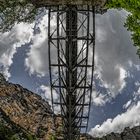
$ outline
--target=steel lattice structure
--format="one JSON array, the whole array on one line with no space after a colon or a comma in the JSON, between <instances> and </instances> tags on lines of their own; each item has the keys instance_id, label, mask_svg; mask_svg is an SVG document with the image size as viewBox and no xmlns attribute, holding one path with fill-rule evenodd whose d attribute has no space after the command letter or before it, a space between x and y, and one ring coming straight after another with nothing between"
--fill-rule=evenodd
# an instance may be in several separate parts
<instances>
[{"instance_id":1,"label":"steel lattice structure","mask_svg":"<svg viewBox=\"0 0 140 140\"><path fill-rule=\"evenodd\" d=\"M90 109L92 88L94 65L95 36L95 6L78 6L70 5L68 6L49 6L48 19L48 44L49 52L48 50L49 58L49 62L50 82L52 95L52 99L53 109L56 110L60 107L61 116L62 118L63 128L64 140L79 140L80 136L80 132L86 131L88 126L89 115ZM58 97L55 100L56 93Z\"/></svg>"}]
</instances>

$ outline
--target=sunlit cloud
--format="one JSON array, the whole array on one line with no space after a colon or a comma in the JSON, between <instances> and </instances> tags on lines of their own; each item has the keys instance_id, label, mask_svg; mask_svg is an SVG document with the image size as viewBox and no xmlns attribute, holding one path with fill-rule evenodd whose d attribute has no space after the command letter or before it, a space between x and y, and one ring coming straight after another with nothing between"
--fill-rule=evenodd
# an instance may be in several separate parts
<instances>
[{"instance_id":1,"label":"sunlit cloud","mask_svg":"<svg viewBox=\"0 0 140 140\"><path fill-rule=\"evenodd\" d=\"M39 30L39 32L35 33L32 39L32 44L28 53L27 52L27 57L25 59L25 64L26 68L29 72L30 76L32 74L36 74L37 76L42 77L48 74L49 63L48 60L48 15L46 10L46 14L45 14L40 18L38 19L37 24L34 31ZM52 19L51 25L52 29L54 25L55 27L56 22L55 21L55 15ZM51 53L52 57L53 55L53 59L52 62L55 58L56 61L56 55L52 48Z\"/></svg>"},{"instance_id":2,"label":"sunlit cloud","mask_svg":"<svg viewBox=\"0 0 140 140\"><path fill-rule=\"evenodd\" d=\"M33 31L32 26L33 28L33 24L19 23L21 24L16 24L11 31L4 33L0 33L0 63L1 67L0 70L3 74L4 72L5 77L8 78L12 75L9 73L9 69L13 62L13 58L15 53L17 52L17 48L20 47L26 43L30 42L31 36L32 38Z\"/></svg>"},{"instance_id":3,"label":"sunlit cloud","mask_svg":"<svg viewBox=\"0 0 140 140\"><path fill-rule=\"evenodd\" d=\"M41 94L42 98L44 98L51 106L52 108L53 106L52 111L54 108L54 113L57 113L55 114L60 113L60 106L58 105L54 106L54 104L52 104L52 98L54 102L59 102L59 97L58 93L54 90L53 89L51 94L51 88L49 86L41 85L40 88L41 92L42 90Z\"/></svg>"},{"instance_id":4,"label":"sunlit cloud","mask_svg":"<svg viewBox=\"0 0 140 140\"><path fill-rule=\"evenodd\" d=\"M133 45L133 43L131 40L130 32L129 32L123 27L124 23L127 16L127 14L124 10L120 11L114 10L109 10L108 12L103 15L97 15L96 18L96 33L95 64L95 70L94 74L96 75L96 78L100 79L100 81L101 85L99 86L106 88L108 92L107 94L109 95L105 96L101 95L99 96L105 99L107 98L111 98L107 100L106 99L107 103L112 98L115 98L118 94L122 93L122 91L126 86L127 82L126 79L129 75L129 71L130 63L134 65L139 68L139 59L137 55L136 54L136 49ZM103 94L105 93L100 93Z\"/></svg>"},{"instance_id":5,"label":"sunlit cloud","mask_svg":"<svg viewBox=\"0 0 140 140\"><path fill-rule=\"evenodd\" d=\"M125 127L129 127L132 128L132 127L140 125L140 102L139 102L130 108L125 112L116 116L115 118L111 119L112 118L105 120L107 121L104 121L101 125L97 125L93 128L91 129L89 133L93 136L96 137L101 137L108 134L112 132L119 133L123 131Z\"/></svg>"},{"instance_id":6,"label":"sunlit cloud","mask_svg":"<svg viewBox=\"0 0 140 140\"><path fill-rule=\"evenodd\" d=\"M126 109L131 105L132 101L133 100L129 100L126 104L123 105L123 108Z\"/></svg>"}]
</instances>

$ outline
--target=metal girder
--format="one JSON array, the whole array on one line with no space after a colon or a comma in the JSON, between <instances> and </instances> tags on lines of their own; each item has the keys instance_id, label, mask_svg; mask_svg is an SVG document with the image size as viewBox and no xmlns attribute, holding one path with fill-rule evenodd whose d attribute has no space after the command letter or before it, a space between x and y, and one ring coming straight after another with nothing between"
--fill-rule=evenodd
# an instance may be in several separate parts
<instances>
[{"instance_id":1,"label":"metal girder","mask_svg":"<svg viewBox=\"0 0 140 140\"><path fill-rule=\"evenodd\" d=\"M49 7L48 18L48 45L49 63L50 81L52 100L52 105L53 111L58 111L58 106L60 109L62 119L64 136L64 140L79 140L81 131L87 131L90 109L92 88L94 65L94 60L95 38L95 8L91 6L84 6L84 9L82 11L81 6L68 5L70 6L56 6L55 10L54 12L54 8Z\"/></svg>"}]
</instances>

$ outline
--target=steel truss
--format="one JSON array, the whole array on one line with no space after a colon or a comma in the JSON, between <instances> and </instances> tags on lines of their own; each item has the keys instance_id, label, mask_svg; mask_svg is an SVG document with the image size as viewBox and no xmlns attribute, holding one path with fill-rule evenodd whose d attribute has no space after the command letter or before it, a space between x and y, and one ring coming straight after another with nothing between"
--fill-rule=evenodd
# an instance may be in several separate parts
<instances>
[{"instance_id":1,"label":"steel truss","mask_svg":"<svg viewBox=\"0 0 140 140\"><path fill-rule=\"evenodd\" d=\"M87 131L89 116L91 100L92 86L93 79L94 59L95 37L95 8L90 6L72 6L68 5L70 6L65 6L49 7L48 18L48 45L49 63L50 81L52 97L52 103L54 111L59 111L58 106L60 109L60 113L62 118L63 128L64 140L79 140L80 136L80 132Z\"/></svg>"}]
</instances>

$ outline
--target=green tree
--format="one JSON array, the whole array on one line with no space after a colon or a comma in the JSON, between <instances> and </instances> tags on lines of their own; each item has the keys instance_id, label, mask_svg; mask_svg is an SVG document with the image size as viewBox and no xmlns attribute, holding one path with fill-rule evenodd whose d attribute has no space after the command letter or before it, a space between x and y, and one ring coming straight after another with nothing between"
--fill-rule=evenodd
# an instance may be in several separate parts
<instances>
[{"instance_id":1,"label":"green tree","mask_svg":"<svg viewBox=\"0 0 140 140\"><path fill-rule=\"evenodd\" d=\"M27 132L25 132L21 130L20 131L18 130L11 130L13 129L9 127L1 122L0 123L0 140L24 140L22 139L27 140L37 140L37 138L33 135Z\"/></svg>"},{"instance_id":2,"label":"green tree","mask_svg":"<svg viewBox=\"0 0 140 140\"><path fill-rule=\"evenodd\" d=\"M137 48L137 53L139 56L140 58L140 0L108 0L107 7L110 8L117 8L121 9L120 8L124 9L129 12L130 12L128 16L124 25L127 29L129 31L131 31L132 41L133 39L134 44Z\"/></svg>"},{"instance_id":3,"label":"green tree","mask_svg":"<svg viewBox=\"0 0 140 140\"><path fill-rule=\"evenodd\" d=\"M3 32L10 30L15 24L15 23L24 22L32 22L34 20L37 10L37 8L28 0L0 0L0 31Z\"/></svg>"}]
</instances>

